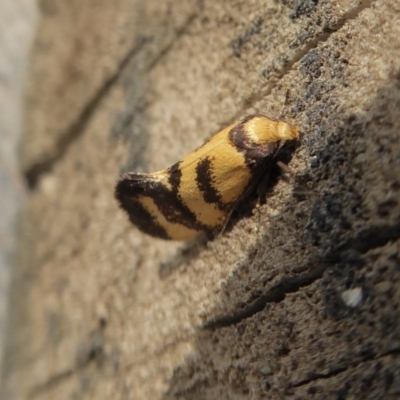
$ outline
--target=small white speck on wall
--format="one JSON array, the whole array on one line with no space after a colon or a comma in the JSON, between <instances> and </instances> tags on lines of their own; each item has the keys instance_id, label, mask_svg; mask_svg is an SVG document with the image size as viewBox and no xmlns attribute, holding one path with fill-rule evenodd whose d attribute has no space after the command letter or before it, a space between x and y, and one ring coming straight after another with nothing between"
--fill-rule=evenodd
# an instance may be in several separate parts
<instances>
[{"instance_id":1,"label":"small white speck on wall","mask_svg":"<svg viewBox=\"0 0 400 400\"><path fill-rule=\"evenodd\" d=\"M355 308L356 307L361 303L362 299L362 290L359 286L355 288L349 289L343 292L342 291L341 297L345 304L349 307Z\"/></svg>"}]
</instances>

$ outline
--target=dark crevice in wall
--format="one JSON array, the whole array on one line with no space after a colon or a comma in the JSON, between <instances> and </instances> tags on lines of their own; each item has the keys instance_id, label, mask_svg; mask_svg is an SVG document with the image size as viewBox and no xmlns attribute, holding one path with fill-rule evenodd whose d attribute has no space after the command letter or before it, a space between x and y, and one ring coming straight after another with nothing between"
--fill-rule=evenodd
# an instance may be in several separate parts
<instances>
[{"instance_id":1,"label":"dark crevice in wall","mask_svg":"<svg viewBox=\"0 0 400 400\"><path fill-rule=\"evenodd\" d=\"M53 154L34 164L28 169L24 173L29 189L34 190L42 174L50 171L56 163L66 152L72 143L81 136L94 113L97 109L100 103L107 95L110 90L116 83L124 73L126 69L136 55L143 49L145 45L151 41L151 38L145 37L140 37L138 42L125 56L120 63L115 73L107 80L104 83L87 104L78 117L77 120L70 125L66 132L61 135ZM187 28L192 22L198 13L193 13L176 33L173 39L160 52L147 68L150 70L170 51L174 44L185 32Z\"/></svg>"},{"instance_id":2,"label":"dark crevice in wall","mask_svg":"<svg viewBox=\"0 0 400 400\"><path fill-rule=\"evenodd\" d=\"M319 374L317 373L307 379L302 380L298 382L291 384L290 387L294 388L301 387L318 380L323 379L329 379L349 370L359 366L360 365L367 362L376 361L385 357L391 356L392 355L396 355L400 354L400 348L396 348L377 356L364 358L356 362L349 363L349 364L343 367L335 369L325 374Z\"/></svg>"},{"instance_id":3,"label":"dark crevice in wall","mask_svg":"<svg viewBox=\"0 0 400 400\"><path fill-rule=\"evenodd\" d=\"M270 95L273 90L278 86L280 81L293 69L294 65L312 50L316 48L321 44L327 41L330 37L344 26L346 22L355 19L364 10L371 7L373 0L367 0L343 14L343 15L332 29L330 28L319 34L307 43L302 49L297 52L289 59L285 63L283 67L274 71L274 75L275 79L271 82L268 82L263 89L257 90L257 93L253 93L242 101L242 107L238 107L238 113L231 119L225 123L227 125L236 120L242 115L244 109L251 107L251 105L261 100L265 97Z\"/></svg>"},{"instance_id":4,"label":"dark crevice in wall","mask_svg":"<svg viewBox=\"0 0 400 400\"><path fill-rule=\"evenodd\" d=\"M77 368L73 368L75 369L70 369L60 373L50 378L49 380L42 384L35 387L31 390L29 394L29 398L32 399L45 392L62 382L70 378L73 374L77 372Z\"/></svg>"},{"instance_id":5,"label":"dark crevice in wall","mask_svg":"<svg viewBox=\"0 0 400 400\"><path fill-rule=\"evenodd\" d=\"M203 327L205 329L215 329L229 326L237 324L246 319L249 318L262 311L268 303L277 303L283 301L287 294L296 292L303 287L311 284L322 277L327 267L325 264L323 264L306 273L282 279L279 283L274 286L264 295L259 298L244 309L237 312L237 313L212 320L206 322Z\"/></svg>"},{"instance_id":6,"label":"dark crevice in wall","mask_svg":"<svg viewBox=\"0 0 400 400\"><path fill-rule=\"evenodd\" d=\"M356 252L360 255L376 248L385 246L389 242L400 239L400 224L396 224L389 226L384 226L379 228L375 226L371 227L361 232L357 237L350 240L335 254L328 254L325 258L326 262L321 262L320 266L308 272L294 276L286 278L271 288L266 294L262 296L245 308L234 314L211 320L206 322L203 327L205 329L215 329L235 325L246 319L251 317L264 310L265 306L269 303L278 303L285 299L286 294L297 292L301 288L309 285L321 278L328 267L340 262L344 262Z\"/></svg>"},{"instance_id":7,"label":"dark crevice in wall","mask_svg":"<svg viewBox=\"0 0 400 400\"><path fill-rule=\"evenodd\" d=\"M52 388L69 379L79 372L85 369L90 365L94 364L100 367L105 362L104 343L104 339L103 332L107 323L100 320L100 328L92 332L88 343L85 344L78 352L76 362L74 366L64 371L58 373L50 377L44 382L32 388L29 394L29 399L32 399L48 391Z\"/></svg>"},{"instance_id":8,"label":"dark crevice in wall","mask_svg":"<svg viewBox=\"0 0 400 400\"><path fill-rule=\"evenodd\" d=\"M354 237L350 239L338 249L338 254L342 254L348 251L352 252L357 251L361 253L365 253L370 250L384 246L390 242L400 239L400 220L396 224L383 224L379 226L374 225L367 227L362 230ZM332 259L336 259L335 254L332 254Z\"/></svg>"},{"instance_id":9,"label":"dark crevice in wall","mask_svg":"<svg viewBox=\"0 0 400 400\"><path fill-rule=\"evenodd\" d=\"M60 139L52 155L34 164L28 169L24 173L28 186L31 190L35 189L42 174L50 171L58 160L65 154L69 147L82 133L102 100L120 77L127 66L130 62L134 55L138 53L149 40L146 38L141 38L139 42L124 58L121 62L115 74L108 79L104 83L88 103L76 120L71 125L64 134L60 135Z\"/></svg>"},{"instance_id":10,"label":"dark crevice in wall","mask_svg":"<svg viewBox=\"0 0 400 400\"><path fill-rule=\"evenodd\" d=\"M185 33L187 29L198 15L198 13L195 13L190 16L189 17L185 23L176 33L174 40L170 41L170 42L165 48L160 51L156 58L152 61L148 67L148 71L150 71L168 54L176 43L177 40Z\"/></svg>"}]
</instances>

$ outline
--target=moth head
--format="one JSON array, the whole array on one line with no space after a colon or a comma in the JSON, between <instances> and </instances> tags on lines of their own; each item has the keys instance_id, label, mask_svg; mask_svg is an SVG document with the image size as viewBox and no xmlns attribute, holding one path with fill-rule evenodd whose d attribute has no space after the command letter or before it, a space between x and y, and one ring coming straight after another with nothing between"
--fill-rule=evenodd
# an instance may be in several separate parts
<instances>
[{"instance_id":1,"label":"moth head","mask_svg":"<svg viewBox=\"0 0 400 400\"><path fill-rule=\"evenodd\" d=\"M273 120L261 115L256 115L245 122L245 130L254 144L262 144L271 142L288 141L297 139L299 136L298 128L291 124L283 121Z\"/></svg>"}]
</instances>

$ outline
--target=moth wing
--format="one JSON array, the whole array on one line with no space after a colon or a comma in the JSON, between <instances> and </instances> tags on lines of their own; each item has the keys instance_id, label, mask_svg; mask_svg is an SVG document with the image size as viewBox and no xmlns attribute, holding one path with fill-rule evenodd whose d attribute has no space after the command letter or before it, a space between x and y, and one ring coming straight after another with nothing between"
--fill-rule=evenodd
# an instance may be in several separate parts
<instances>
[{"instance_id":1,"label":"moth wing","mask_svg":"<svg viewBox=\"0 0 400 400\"><path fill-rule=\"evenodd\" d=\"M131 222L144 232L153 236L169 240L170 236L165 229L159 224L155 215L143 203L143 198L150 198L159 196L159 189L160 185L166 178L164 173L162 171L154 173L126 173L118 180L115 190L115 197L121 206L127 213Z\"/></svg>"},{"instance_id":2,"label":"moth wing","mask_svg":"<svg viewBox=\"0 0 400 400\"><path fill-rule=\"evenodd\" d=\"M179 169L171 167L169 169L149 174L141 173L128 173L122 176L117 184L115 195L121 206L127 213L131 222L144 232L153 236L165 239L183 240L187 240L198 235L205 227L199 224L194 214L183 204L176 191L173 180L175 179L179 180Z\"/></svg>"}]
</instances>

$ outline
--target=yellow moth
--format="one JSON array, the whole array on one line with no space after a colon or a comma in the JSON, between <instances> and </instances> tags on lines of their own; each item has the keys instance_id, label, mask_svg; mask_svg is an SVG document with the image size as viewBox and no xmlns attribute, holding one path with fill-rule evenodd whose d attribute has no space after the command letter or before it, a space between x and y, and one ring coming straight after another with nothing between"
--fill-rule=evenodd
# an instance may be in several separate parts
<instances>
[{"instance_id":1,"label":"yellow moth","mask_svg":"<svg viewBox=\"0 0 400 400\"><path fill-rule=\"evenodd\" d=\"M258 114L249 116L229 126L216 134L200 147L169 168L152 173L125 173L116 184L115 195L121 206L127 213L132 223L145 233L164 239L181 240L189 240L203 232L210 234L221 231L226 223L232 211L268 171L280 146L286 141L298 139L298 130L296 126L277 120L273 120Z\"/></svg>"}]
</instances>

